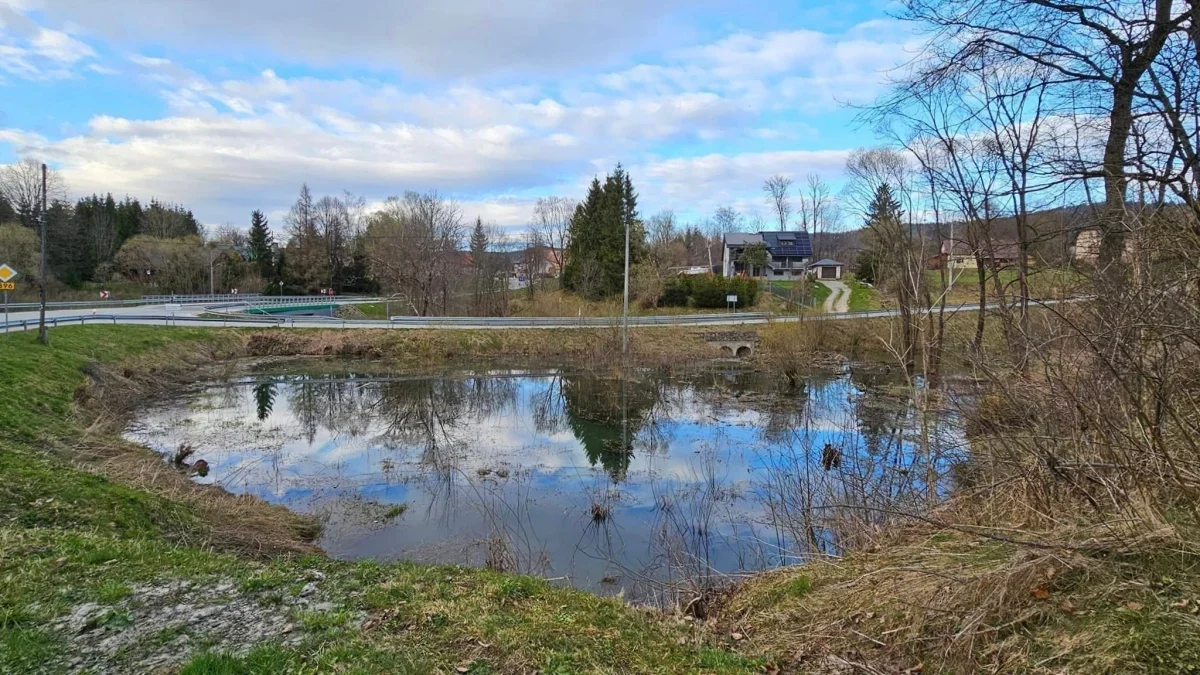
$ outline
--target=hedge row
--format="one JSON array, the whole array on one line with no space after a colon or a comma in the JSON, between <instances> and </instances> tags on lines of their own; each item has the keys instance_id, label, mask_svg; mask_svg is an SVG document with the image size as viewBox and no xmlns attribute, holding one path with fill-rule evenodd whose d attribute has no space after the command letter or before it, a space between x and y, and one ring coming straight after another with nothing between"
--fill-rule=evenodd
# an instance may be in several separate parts
<instances>
[{"instance_id":1,"label":"hedge row","mask_svg":"<svg viewBox=\"0 0 1200 675\"><path fill-rule=\"evenodd\" d=\"M674 277L666 282L659 304L666 307L724 308L728 306L726 300L728 295L738 295L737 308L755 305L760 286L756 279L741 277L728 278L712 275Z\"/></svg>"}]
</instances>

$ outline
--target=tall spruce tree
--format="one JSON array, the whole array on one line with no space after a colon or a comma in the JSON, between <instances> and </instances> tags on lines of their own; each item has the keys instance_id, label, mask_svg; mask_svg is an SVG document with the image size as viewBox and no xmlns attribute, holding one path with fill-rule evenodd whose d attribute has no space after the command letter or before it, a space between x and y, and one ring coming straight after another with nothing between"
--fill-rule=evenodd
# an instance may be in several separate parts
<instances>
[{"instance_id":1,"label":"tall spruce tree","mask_svg":"<svg viewBox=\"0 0 1200 675\"><path fill-rule=\"evenodd\" d=\"M478 268L483 264L487 250L488 242L488 238L481 219L478 216L470 238L470 250L472 257L473 264Z\"/></svg>"},{"instance_id":2,"label":"tall spruce tree","mask_svg":"<svg viewBox=\"0 0 1200 675\"><path fill-rule=\"evenodd\" d=\"M483 298L486 289L490 290L491 281L488 277L488 237L481 218L478 216L470 237L470 249L472 268L474 277L472 286L474 308L477 313L482 312Z\"/></svg>"},{"instance_id":3,"label":"tall spruce tree","mask_svg":"<svg viewBox=\"0 0 1200 675\"><path fill-rule=\"evenodd\" d=\"M644 229L638 219L637 196L628 174L619 163L612 173L607 175L603 184L597 179L593 180L586 198L577 208L570 224L570 239L563 276L563 287L594 300L622 292L625 266L625 231L628 226L630 234L630 267L638 262L644 250Z\"/></svg>"},{"instance_id":4,"label":"tall spruce tree","mask_svg":"<svg viewBox=\"0 0 1200 675\"><path fill-rule=\"evenodd\" d=\"M252 212L249 234L250 259L257 264L260 276L265 280L272 277L274 270L274 242L272 234L268 226L268 220L259 209Z\"/></svg>"}]
</instances>

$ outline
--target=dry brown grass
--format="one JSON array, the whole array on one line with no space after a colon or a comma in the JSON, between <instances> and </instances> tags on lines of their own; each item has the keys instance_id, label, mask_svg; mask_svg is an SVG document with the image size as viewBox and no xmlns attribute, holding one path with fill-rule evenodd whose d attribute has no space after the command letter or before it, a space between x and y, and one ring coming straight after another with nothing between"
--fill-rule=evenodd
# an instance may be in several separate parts
<instances>
[{"instance_id":1,"label":"dry brown grass","mask_svg":"<svg viewBox=\"0 0 1200 675\"><path fill-rule=\"evenodd\" d=\"M168 462L147 448L121 440L119 434L134 408L202 376L216 376L233 366L226 360L240 352L237 344L219 341L215 343L170 347L113 366L87 365L89 380L75 395L75 418L84 431L79 439L58 439L52 444L59 456L115 482L193 507L204 527L188 534L188 545L206 546L257 556L316 553L319 549L311 543L320 530L312 519L248 495L233 495L218 487L195 484L185 468Z\"/></svg>"},{"instance_id":2,"label":"dry brown grass","mask_svg":"<svg viewBox=\"0 0 1200 675\"><path fill-rule=\"evenodd\" d=\"M858 672L896 672L921 667L926 672L992 672L1026 659L1030 642L1019 637L1024 626L1062 610L1048 599L1055 576L1087 568L1088 560L1067 551L1022 549L960 534L909 529L898 534L885 548L760 575L719 602L714 612L721 630L746 635L745 650L790 666L803 667L835 661L859 666Z\"/></svg>"},{"instance_id":3,"label":"dry brown grass","mask_svg":"<svg viewBox=\"0 0 1200 675\"><path fill-rule=\"evenodd\" d=\"M244 352L246 356L326 356L383 359L401 362L439 362L465 358L487 359L536 357L564 360L585 360L589 363L617 361L620 357L621 339L619 326L615 323L610 327L591 329L451 330L264 331L247 334ZM664 327L630 329L630 349L633 360L646 363L684 362L719 356L718 350L704 341L705 331L699 329Z\"/></svg>"}]
</instances>

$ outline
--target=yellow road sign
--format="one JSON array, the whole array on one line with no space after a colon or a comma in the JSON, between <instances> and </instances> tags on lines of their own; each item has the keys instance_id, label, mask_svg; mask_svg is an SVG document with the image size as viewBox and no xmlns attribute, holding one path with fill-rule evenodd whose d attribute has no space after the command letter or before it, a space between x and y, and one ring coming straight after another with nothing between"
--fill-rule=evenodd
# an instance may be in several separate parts
<instances>
[{"instance_id":1,"label":"yellow road sign","mask_svg":"<svg viewBox=\"0 0 1200 675\"><path fill-rule=\"evenodd\" d=\"M16 286L15 282L0 282L0 291L16 291Z\"/></svg>"},{"instance_id":2,"label":"yellow road sign","mask_svg":"<svg viewBox=\"0 0 1200 675\"><path fill-rule=\"evenodd\" d=\"M18 275L17 271L6 264L0 264L0 282L10 282Z\"/></svg>"}]
</instances>

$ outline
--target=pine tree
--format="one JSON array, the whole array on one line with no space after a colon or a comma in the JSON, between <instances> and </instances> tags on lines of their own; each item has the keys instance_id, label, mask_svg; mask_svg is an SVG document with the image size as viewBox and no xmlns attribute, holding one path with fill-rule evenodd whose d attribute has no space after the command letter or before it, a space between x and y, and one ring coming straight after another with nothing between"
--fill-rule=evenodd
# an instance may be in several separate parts
<instances>
[{"instance_id":1,"label":"pine tree","mask_svg":"<svg viewBox=\"0 0 1200 675\"><path fill-rule=\"evenodd\" d=\"M570 225L571 234L563 276L563 287L590 298L601 298L622 292L624 276L626 226L630 233L630 264L632 269L644 252L644 229L638 219L636 194L630 178L619 163L613 173L608 175L604 183L594 178L584 202L577 208Z\"/></svg>"},{"instance_id":2,"label":"pine tree","mask_svg":"<svg viewBox=\"0 0 1200 675\"><path fill-rule=\"evenodd\" d=\"M5 224L17 221L17 214L15 210L4 196L0 193L0 224Z\"/></svg>"},{"instance_id":3,"label":"pine tree","mask_svg":"<svg viewBox=\"0 0 1200 675\"><path fill-rule=\"evenodd\" d=\"M894 267L901 257L906 238L903 222L903 213L900 203L895 198L889 185L885 183L878 187L866 214L866 247L875 260L875 274L883 281L888 281L895 272Z\"/></svg>"},{"instance_id":4,"label":"pine tree","mask_svg":"<svg viewBox=\"0 0 1200 675\"><path fill-rule=\"evenodd\" d=\"M268 226L268 221L260 210L255 210L252 214L249 234L250 260L256 262L260 274L264 280L273 277L274 242L272 234Z\"/></svg>"},{"instance_id":5,"label":"pine tree","mask_svg":"<svg viewBox=\"0 0 1200 675\"><path fill-rule=\"evenodd\" d=\"M473 295L474 307L477 314L482 311L483 300L485 288L490 290L491 282L487 279L488 271L487 259L488 238L481 219L478 216L470 238L470 247L471 261L474 274Z\"/></svg>"},{"instance_id":6,"label":"pine tree","mask_svg":"<svg viewBox=\"0 0 1200 675\"><path fill-rule=\"evenodd\" d=\"M483 263L483 259L486 255L488 243L488 238L481 219L477 216L477 220L473 229L470 240L470 249L473 263L478 269Z\"/></svg>"}]
</instances>

